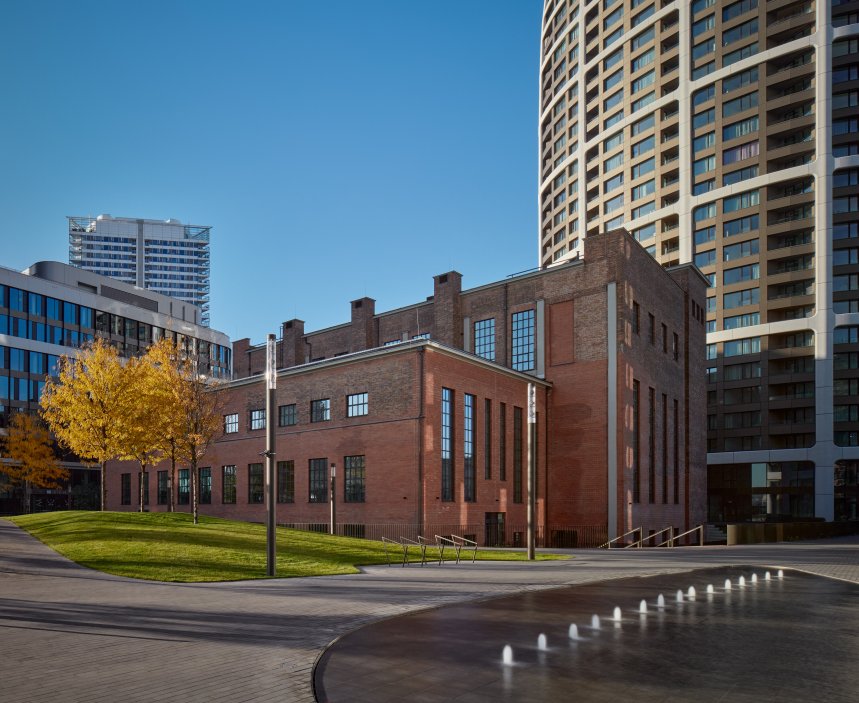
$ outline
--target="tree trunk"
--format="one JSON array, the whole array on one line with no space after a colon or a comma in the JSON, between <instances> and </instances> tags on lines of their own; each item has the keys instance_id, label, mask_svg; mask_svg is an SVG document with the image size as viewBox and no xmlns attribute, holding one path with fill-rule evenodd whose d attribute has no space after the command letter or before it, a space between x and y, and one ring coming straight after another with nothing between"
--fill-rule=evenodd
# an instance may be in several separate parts
<instances>
[{"instance_id":1,"label":"tree trunk","mask_svg":"<svg viewBox=\"0 0 859 703\"><path fill-rule=\"evenodd\" d=\"M197 473L198 473L196 456L193 456L191 464L191 480L192 504L193 524L198 524L198 491L197 487L198 483L198 478Z\"/></svg>"},{"instance_id":2,"label":"tree trunk","mask_svg":"<svg viewBox=\"0 0 859 703\"><path fill-rule=\"evenodd\" d=\"M141 461L141 470L139 473L139 512L144 512L144 485L145 467L145 463Z\"/></svg>"},{"instance_id":3,"label":"tree trunk","mask_svg":"<svg viewBox=\"0 0 859 703\"><path fill-rule=\"evenodd\" d=\"M29 481L25 480L24 485L24 494L23 503L24 501L23 512L28 515L31 511L31 489Z\"/></svg>"},{"instance_id":4,"label":"tree trunk","mask_svg":"<svg viewBox=\"0 0 859 703\"><path fill-rule=\"evenodd\" d=\"M169 502L170 508L170 513L175 512L175 482L176 466L175 449L171 453L171 467L169 485L170 498Z\"/></svg>"},{"instance_id":5,"label":"tree trunk","mask_svg":"<svg viewBox=\"0 0 859 703\"><path fill-rule=\"evenodd\" d=\"M100 472L101 490L100 510L105 512L106 508L107 495L106 478L106 461L102 461L100 464Z\"/></svg>"}]
</instances>

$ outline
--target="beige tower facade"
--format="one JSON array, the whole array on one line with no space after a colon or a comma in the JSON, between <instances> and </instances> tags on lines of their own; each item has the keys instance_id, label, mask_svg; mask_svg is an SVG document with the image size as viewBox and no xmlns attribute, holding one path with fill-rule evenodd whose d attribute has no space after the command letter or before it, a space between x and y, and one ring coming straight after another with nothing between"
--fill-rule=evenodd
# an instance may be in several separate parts
<instances>
[{"instance_id":1,"label":"beige tower facade","mask_svg":"<svg viewBox=\"0 0 859 703\"><path fill-rule=\"evenodd\" d=\"M808 0L667 1L663 0L547 0L544 7L540 72L539 262L544 268L581 255L583 237L623 226L664 266L694 262L710 280L706 309L708 344L707 398L708 508L710 522L818 518L857 519L859 441L859 2Z\"/></svg>"}]
</instances>

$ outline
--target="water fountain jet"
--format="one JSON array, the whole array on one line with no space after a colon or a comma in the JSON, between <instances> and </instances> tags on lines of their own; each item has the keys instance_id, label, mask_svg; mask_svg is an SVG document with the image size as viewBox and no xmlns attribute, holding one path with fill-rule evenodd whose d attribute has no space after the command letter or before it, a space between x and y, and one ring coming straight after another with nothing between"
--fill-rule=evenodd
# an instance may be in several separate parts
<instances>
[{"instance_id":1,"label":"water fountain jet","mask_svg":"<svg viewBox=\"0 0 859 703\"><path fill-rule=\"evenodd\" d=\"M622 619L621 611L620 607L615 607L613 613L613 620L616 622L620 622Z\"/></svg>"},{"instance_id":2,"label":"water fountain jet","mask_svg":"<svg viewBox=\"0 0 859 703\"><path fill-rule=\"evenodd\" d=\"M601 627L600 623L600 619L598 615L594 614L592 617L591 621L591 625L592 629L599 630Z\"/></svg>"},{"instance_id":3,"label":"water fountain jet","mask_svg":"<svg viewBox=\"0 0 859 703\"><path fill-rule=\"evenodd\" d=\"M732 590L731 580L727 579L726 578L724 585L724 591L728 591Z\"/></svg>"},{"instance_id":4,"label":"water fountain jet","mask_svg":"<svg viewBox=\"0 0 859 703\"><path fill-rule=\"evenodd\" d=\"M682 590L678 590L676 593L676 602L681 603L682 603L684 599Z\"/></svg>"},{"instance_id":5,"label":"water fountain jet","mask_svg":"<svg viewBox=\"0 0 859 703\"><path fill-rule=\"evenodd\" d=\"M687 592L687 598L690 600L694 600L696 596L696 590L694 586L690 586Z\"/></svg>"},{"instance_id":6,"label":"water fountain jet","mask_svg":"<svg viewBox=\"0 0 859 703\"><path fill-rule=\"evenodd\" d=\"M541 633L538 637L537 644L538 650L543 651L547 651L548 649L547 643L547 639L545 634Z\"/></svg>"},{"instance_id":7,"label":"water fountain jet","mask_svg":"<svg viewBox=\"0 0 859 703\"><path fill-rule=\"evenodd\" d=\"M512 647L509 645L505 645L502 652L502 663L506 666L513 665L513 656Z\"/></svg>"},{"instance_id":8,"label":"water fountain jet","mask_svg":"<svg viewBox=\"0 0 859 703\"><path fill-rule=\"evenodd\" d=\"M643 598L640 602L639 611L640 614L646 614L648 609L647 608L647 604L646 602Z\"/></svg>"},{"instance_id":9,"label":"water fountain jet","mask_svg":"<svg viewBox=\"0 0 859 703\"><path fill-rule=\"evenodd\" d=\"M575 640L579 639L578 628L576 624L570 624L568 634L570 640Z\"/></svg>"},{"instance_id":10,"label":"water fountain jet","mask_svg":"<svg viewBox=\"0 0 859 703\"><path fill-rule=\"evenodd\" d=\"M711 584L709 584L706 590L707 594L714 594L715 590L713 585Z\"/></svg>"},{"instance_id":11,"label":"water fountain jet","mask_svg":"<svg viewBox=\"0 0 859 703\"><path fill-rule=\"evenodd\" d=\"M665 600L664 595L660 593L657 600L657 607L662 610L665 606Z\"/></svg>"}]
</instances>

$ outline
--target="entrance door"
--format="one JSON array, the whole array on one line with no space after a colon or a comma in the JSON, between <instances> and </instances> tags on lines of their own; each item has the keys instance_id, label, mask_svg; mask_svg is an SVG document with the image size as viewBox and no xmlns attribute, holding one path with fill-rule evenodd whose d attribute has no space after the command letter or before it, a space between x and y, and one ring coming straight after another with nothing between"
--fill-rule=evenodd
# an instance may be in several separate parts
<instances>
[{"instance_id":1,"label":"entrance door","mask_svg":"<svg viewBox=\"0 0 859 703\"><path fill-rule=\"evenodd\" d=\"M505 545L505 513L501 512L497 513L486 512L485 515L485 534L484 545L492 547Z\"/></svg>"}]
</instances>

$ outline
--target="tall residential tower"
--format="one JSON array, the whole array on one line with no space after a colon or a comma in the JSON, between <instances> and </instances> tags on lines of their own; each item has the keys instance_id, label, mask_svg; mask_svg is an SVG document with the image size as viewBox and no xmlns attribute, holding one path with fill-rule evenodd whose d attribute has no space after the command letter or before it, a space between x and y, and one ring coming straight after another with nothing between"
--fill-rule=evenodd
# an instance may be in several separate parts
<instances>
[{"instance_id":1,"label":"tall residential tower","mask_svg":"<svg viewBox=\"0 0 859 703\"><path fill-rule=\"evenodd\" d=\"M706 308L708 339L707 433L709 517L712 522L815 517L831 520L857 518L859 439L859 1L739 0L735 2L644 0L546 0L544 9L540 68L539 261L545 267L580 254L582 237L623 226L664 266L695 262L711 281Z\"/></svg>"},{"instance_id":2,"label":"tall residential tower","mask_svg":"<svg viewBox=\"0 0 859 703\"><path fill-rule=\"evenodd\" d=\"M209 326L209 293L210 261L209 254L210 226L183 224L176 219L159 220L128 218L117 218L104 214L97 217L69 216L69 263L77 267L185 301L199 308L199 318L188 321Z\"/></svg>"}]
</instances>

